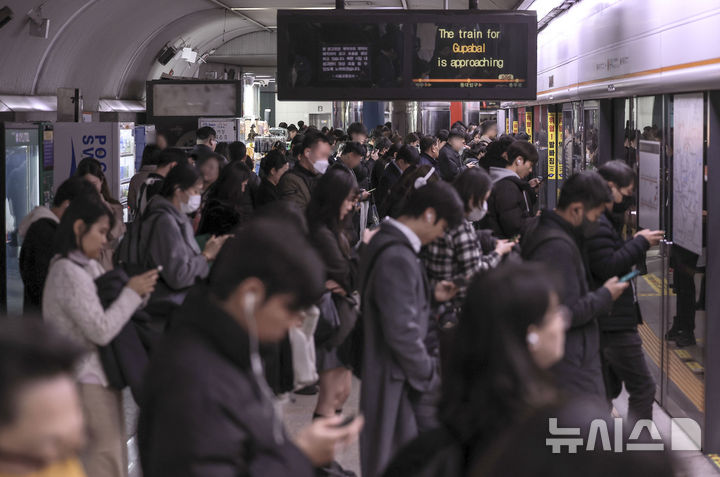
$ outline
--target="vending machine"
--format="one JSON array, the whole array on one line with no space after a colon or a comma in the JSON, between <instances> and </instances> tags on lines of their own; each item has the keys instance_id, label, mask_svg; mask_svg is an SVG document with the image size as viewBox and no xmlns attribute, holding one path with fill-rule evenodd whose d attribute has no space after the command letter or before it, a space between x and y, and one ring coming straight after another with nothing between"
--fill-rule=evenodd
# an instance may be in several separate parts
<instances>
[{"instance_id":1,"label":"vending machine","mask_svg":"<svg viewBox=\"0 0 720 477\"><path fill-rule=\"evenodd\" d=\"M101 163L111 195L122 203L124 212L124 220L128 220L127 198L130 180L135 173L135 153L134 122L92 122L90 123L56 123L54 129L54 169L53 180L55 189L65 180L74 174L77 165L83 158L90 157L96 159Z\"/></svg>"},{"instance_id":2,"label":"vending machine","mask_svg":"<svg viewBox=\"0 0 720 477\"><path fill-rule=\"evenodd\" d=\"M156 129L155 125L137 125L135 128L135 169L138 170L141 168L142 157L146 144L156 144Z\"/></svg>"},{"instance_id":3,"label":"vending machine","mask_svg":"<svg viewBox=\"0 0 720 477\"><path fill-rule=\"evenodd\" d=\"M0 283L0 313L11 315L21 315L23 310L23 284L20 276L18 260L22 239L18 229L22 220L35 207L41 204L42 137L43 129L41 125L30 123L0 123L0 156L3 166L0 173L0 191L4 197L4 206L1 210L4 235L0 257L0 266L4 278Z\"/></svg>"}]
</instances>

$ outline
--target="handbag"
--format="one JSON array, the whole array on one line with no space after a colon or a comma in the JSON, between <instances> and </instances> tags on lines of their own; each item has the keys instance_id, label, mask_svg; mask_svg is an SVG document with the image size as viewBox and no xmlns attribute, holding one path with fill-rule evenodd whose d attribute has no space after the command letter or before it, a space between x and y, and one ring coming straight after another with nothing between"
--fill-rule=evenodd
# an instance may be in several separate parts
<instances>
[{"instance_id":1,"label":"handbag","mask_svg":"<svg viewBox=\"0 0 720 477\"><path fill-rule=\"evenodd\" d=\"M355 326L360 314L359 299L359 294L357 291L349 296L345 296L336 294L332 294L332 299L337 311L339 321L339 325L332 336L328 341L326 346L331 348L340 346L348 337Z\"/></svg>"},{"instance_id":2,"label":"handbag","mask_svg":"<svg viewBox=\"0 0 720 477\"><path fill-rule=\"evenodd\" d=\"M293 386L296 390L316 383L319 378L316 365L316 353L314 337L319 318L319 311L315 306L306 312L301 326L289 328L289 337L292 354L293 372Z\"/></svg>"},{"instance_id":3,"label":"handbag","mask_svg":"<svg viewBox=\"0 0 720 477\"><path fill-rule=\"evenodd\" d=\"M332 292L326 291L322 296L317 305L319 312L319 318L317 326L315 330L314 337L316 346L320 346L327 347L328 340L331 340L340 327L340 318L335 304L332 298Z\"/></svg>"}]
</instances>

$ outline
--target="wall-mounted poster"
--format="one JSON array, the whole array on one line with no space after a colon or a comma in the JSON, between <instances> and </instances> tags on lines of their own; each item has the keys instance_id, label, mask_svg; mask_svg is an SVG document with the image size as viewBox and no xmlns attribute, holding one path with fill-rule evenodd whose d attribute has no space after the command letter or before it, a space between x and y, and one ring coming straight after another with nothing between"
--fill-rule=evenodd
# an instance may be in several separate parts
<instances>
[{"instance_id":1,"label":"wall-mounted poster","mask_svg":"<svg viewBox=\"0 0 720 477\"><path fill-rule=\"evenodd\" d=\"M660 143L656 141L639 140L639 187L638 210L638 223L640 227L652 230L659 230L660 206Z\"/></svg>"},{"instance_id":2,"label":"wall-mounted poster","mask_svg":"<svg viewBox=\"0 0 720 477\"><path fill-rule=\"evenodd\" d=\"M703 93L674 95L673 176L673 243L698 254L702 254L703 174L704 127Z\"/></svg>"}]
</instances>

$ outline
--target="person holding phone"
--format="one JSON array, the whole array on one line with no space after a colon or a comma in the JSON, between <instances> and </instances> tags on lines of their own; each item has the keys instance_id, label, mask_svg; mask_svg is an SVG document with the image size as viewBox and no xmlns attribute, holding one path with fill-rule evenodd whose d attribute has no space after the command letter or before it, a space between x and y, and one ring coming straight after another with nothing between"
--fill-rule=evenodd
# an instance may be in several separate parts
<instances>
[{"instance_id":1,"label":"person holding phone","mask_svg":"<svg viewBox=\"0 0 720 477\"><path fill-rule=\"evenodd\" d=\"M442 307L450 314L454 315L464 300L468 280L480 272L497 267L501 262L502 257L511 251L516 243L505 240L497 240L495 250L485 255L476 234L473 223L483 219L487 211L487 200L491 192L492 184L490 176L478 167L462 171L453 184L461 199L464 206L464 218L458 226L449 230L443 235L425 247L421 256L425 265L428 277L432 285L443 280L453 281L458 288L458 293L454 299ZM450 315L446 318L453 320Z\"/></svg>"},{"instance_id":2,"label":"person holding phone","mask_svg":"<svg viewBox=\"0 0 720 477\"><path fill-rule=\"evenodd\" d=\"M599 317L601 353L607 398L609 403L621 393L623 382L629 394L628 417L633 421L640 419L652 419L652 405L655 393L655 383L646 363L637 326L641 322L636 289L632 283L615 302L610 313ZM604 281L612 277L625 275L641 264L649 248L658 245L664 235L663 231L640 230L627 242L621 238L624 213L632 204L634 197L635 172L623 161L613 160L601 166L598 171L611 189L613 201L607 203L604 213L598 218L593 233L585 238L591 273L594 280L593 288L598 289Z\"/></svg>"}]
</instances>

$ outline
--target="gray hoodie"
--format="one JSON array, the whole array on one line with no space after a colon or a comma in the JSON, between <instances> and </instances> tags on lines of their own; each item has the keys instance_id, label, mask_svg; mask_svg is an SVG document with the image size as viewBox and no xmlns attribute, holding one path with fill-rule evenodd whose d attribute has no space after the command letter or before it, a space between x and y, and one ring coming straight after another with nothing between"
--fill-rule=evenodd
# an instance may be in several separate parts
<instances>
[{"instance_id":1,"label":"gray hoodie","mask_svg":"<svg viewBox=\"0 0 720 477\"><path fill-rule=\"evenodd\" d=\"M509 169L505 168L493 167L489 167L489 173L493 184L507 177L514 177L521 179L515 172Z\"/></svg>"}]
</instances>

